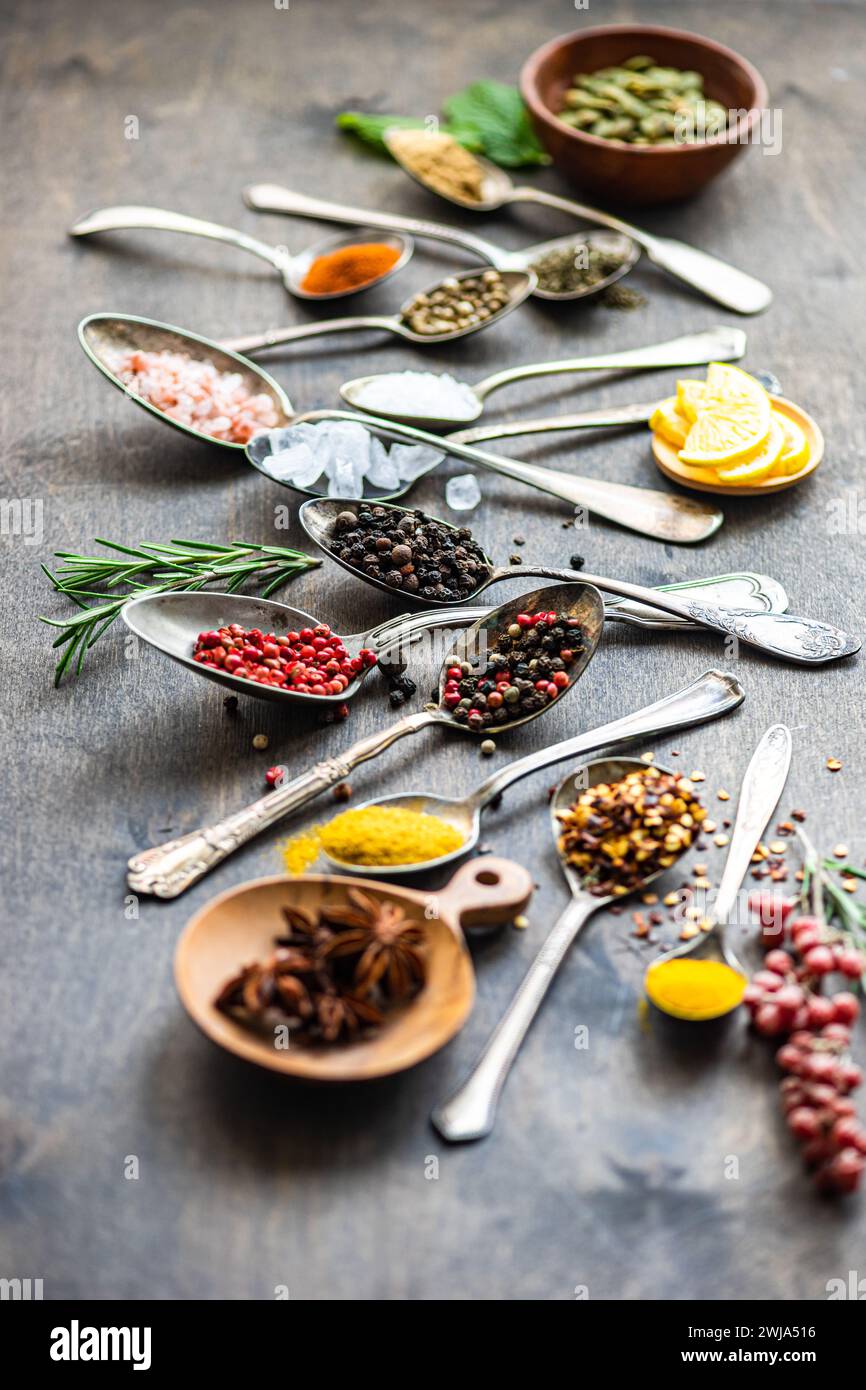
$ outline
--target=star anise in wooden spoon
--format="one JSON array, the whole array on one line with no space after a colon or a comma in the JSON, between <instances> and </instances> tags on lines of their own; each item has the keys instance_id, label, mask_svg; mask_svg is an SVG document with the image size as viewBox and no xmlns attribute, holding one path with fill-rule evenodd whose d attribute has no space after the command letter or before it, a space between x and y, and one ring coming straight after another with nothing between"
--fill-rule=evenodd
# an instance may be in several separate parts
<instances>
[{"instance_id":1,"label":"star anise in wooden spoon","mask_svg":"<svg viewBox=\"0 0 866 1390\"><path fill-rule=\"evenodd\" d=\"M387 996L394 999L403 998L419 989L424 981L426 972L423 958L418 948L423 944L423 932L419 925L405 915L401 908L390 902L380 902L358 889L349 889L351 907L340 911L340 922L346 929L338 932L323 948L323 956L328 962L347 957L355 957L354 978L356 993L364 999L379 986Z\"/></svg>"},{"instance_id":2,"label":"star anise in wooden spoon","mask_svg":"<svg viewBox=\"0 0 866 1390\"><path fill-rule=\"evenodd\" d=\"M327 1043L355 1040L365 1028L378 1028L384 1021L382 1013L365 1000L338 990L334 985L330 983L313 997L313 1016L310 1023L310 1036Z\"/></svg>"}]
</instances>

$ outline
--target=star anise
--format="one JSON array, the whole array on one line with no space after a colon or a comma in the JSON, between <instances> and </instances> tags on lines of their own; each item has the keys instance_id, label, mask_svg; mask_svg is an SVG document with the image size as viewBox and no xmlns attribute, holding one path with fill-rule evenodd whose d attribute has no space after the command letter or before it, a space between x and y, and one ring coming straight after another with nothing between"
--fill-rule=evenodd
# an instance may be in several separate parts
<instances>
[{"instance_id":1,"label":"star anise","mask_svg":"<svg viewBox=\"0 0 866 1390\"><path fill-rule=\"evenodd\" d=\"M390 998L402 998L414 992L423 984L426 972L423 959L418 949L424 940L421 927L393 903L377 901L359 889L349 889L351 908L339 909L339 921L346 929L337 933L323 949L323 958L329 962L348 957L355 958L354 973L355 986L359 997L366 997L379 985Z\"/></svg>"},{"instance_id":2,"label":"star anise","mask_svg":"<svg viewBox=\"0 0 866 1390\"><path fill-rule=\"evenodd\" d=\"M373 1028L381 1026L384 1020L382 1013L363 999L341 992L331 984L313 997L314 1015L310 1025L311 1036L320 1038L324 1043L355 1040L365 1027Z\"/></svg>"},{"instance_id":3,"label":"star anise","mask_svg":"<svg viewBox=\"0 0 866 1390\"><path fill-rule=\"evenodd\" d=\"M280 946L296 947L307 950L313 949L317 951L332 938L333 932L324 919L305 909L294 906L283 907L282 912L288 928L286 934L276 939L276 943Z\"/></svg>"},{"instance_id":4,"label":"star anise","mask_svg":"<svg viewBox=\"0 0 866 1390\"><path fill-rule=\"evenodd\" d=\"M251 1018L262 1019L268 1009L276 1008L288 1014L291 1019L301 1022L312 1015L312 1007L307 986L299 977L315 975L319 965L311 955L292 948L279 947L274 953L263 961L244 967L239 974L228 981L215 1000L215 1007L229 1014L236 1010L244 1010Z\"/></svg>"}]
</instances>

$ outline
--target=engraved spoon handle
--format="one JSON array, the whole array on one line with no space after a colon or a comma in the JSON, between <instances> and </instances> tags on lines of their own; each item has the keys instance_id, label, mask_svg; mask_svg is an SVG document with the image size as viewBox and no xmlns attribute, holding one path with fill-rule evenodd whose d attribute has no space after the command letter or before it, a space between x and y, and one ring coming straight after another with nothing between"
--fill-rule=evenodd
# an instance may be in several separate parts
<instances>
[{"instance_id":1,"label":"engraved spoon handle","mask_svg":"<svg viewBox=\"0 0 866 1390\"><path fill-rule=\"evenodd\" d=\"M291 257L287 251L267 244L247 234L220 224L155 207L139 205L118 205L95 210L79 220L69 228L69 235L77 237L115 230L134 229L154 229L193 235L226 243L249 252L266 261L282 273L287 269Z\"/></svg>"},{"instance_id":2,"label":"engraved spoon handle","mask_svg":"<svg viewBox=\"0 0 866 1390\"><path fill-rule=\"evenodd\" d=\"M722 607L622 581L554 567L535 566L522 568L521 577L542 577L567 582L579 578L605 592L640 601L674 615L690 619L699 626L718 631L780 659L806 665L821 664L850 655L859 650L861 643L859 639L827 623L787 613L761 613ZM514 574L512 568L496 568L483 587Z\"/></svg>"},{"instance_id":3,"label":"engraved spoon handle","mask_svg":"<svg viewBox=\"0 0 866 1390\"><path fill-rule=\"evenodd\" d=\"M455 1092L432 1112L432 1122L441 1135L449 1141L458 1142L481 1138L493 1129L499 1096L512 1064L558 968L578 933L593 912L608 900L581 893L575 895L555 924L500 1021L467 1078Z\"/></svg>"},{"instance_id":4,"label":"engraved spoon handle","mask_svg":"<svg viewBox=\"0 0 866 1390\"><path fill-rule=\"evenodd\" d=\"M383 752L399 739L440 721L440 716L432 712L422 711L405 717L387 729L357 742L344 753L322 761L295 779L219 822L135 855L128 863L128 882L131 890L164 898L176 897L249 840L345 778L353 768Z\"/></svg>"},{"instance_id":5,"label":"engraved spoon handle","mask_svg":"<svg viewBox=\"0 0 866 1390\"><path fill-rule=\"evenodd\" d=\"M469 232L432 221L345 205L296 192L276 184L255 184L244 189L243 197L248 207L260 211L282 213L344 224L407 232L420 237L442 241L473 251L489 264L505 268L510 259L501 248Z\"/></svg>"}]
</instances>

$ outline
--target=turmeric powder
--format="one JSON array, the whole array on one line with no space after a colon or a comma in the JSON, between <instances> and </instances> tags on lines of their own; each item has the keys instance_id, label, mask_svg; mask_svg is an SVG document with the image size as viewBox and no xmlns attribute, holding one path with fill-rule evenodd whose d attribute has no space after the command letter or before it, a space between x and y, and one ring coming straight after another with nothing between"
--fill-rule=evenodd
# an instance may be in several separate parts
<instances>
[{"instance_id":1,"label":"turmeric powder","mask_svg":"<svg viewBox=\"0 0 866 1390\"><path fill-rule=\"evenodd\" d=\"M323 849L334 859L344 863L375 866L402 865L430 862L459 848L465 839L456 828L437 816L413 811L402 807L373 805L349 810L289 841L282 849L287 872L302 873Z\"/></svg>"},{"instance_id":2,"label":"turmeric powder","mask_svg":"<svg viewBox=\"0 0 866 1390\"><path fill-rule=\"evenodd\" d=\"M692 959L685 957L661 961L647 969L645 981L646 994L656 1007L671 1016L690 1021L702 1021L720 1017L735 1008L741 1001L747 981L740 973L720 960Z\"/></svg>"}]
</instances>

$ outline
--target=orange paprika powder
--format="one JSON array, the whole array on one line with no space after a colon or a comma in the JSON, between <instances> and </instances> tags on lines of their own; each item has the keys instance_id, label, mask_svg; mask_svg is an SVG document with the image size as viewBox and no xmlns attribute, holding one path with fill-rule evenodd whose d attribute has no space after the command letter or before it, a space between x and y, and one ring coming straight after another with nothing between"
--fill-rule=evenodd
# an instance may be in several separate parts
<instances>
[{"instance_id":1,"label":"orange paprika powder","mask_svg":"<svg viewBox=\"0 0 866 1390\"><path fill-rule=\"evenodd\" d=\"M390 270L399 258L400 252L397 248L383 243L360 243L355 245L346 246L317 257L311 264L301 284L303 290L312 294L323 294L357 289L380 278Z\"/></svg>"}]
</instances>

